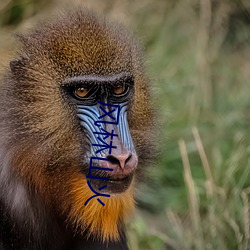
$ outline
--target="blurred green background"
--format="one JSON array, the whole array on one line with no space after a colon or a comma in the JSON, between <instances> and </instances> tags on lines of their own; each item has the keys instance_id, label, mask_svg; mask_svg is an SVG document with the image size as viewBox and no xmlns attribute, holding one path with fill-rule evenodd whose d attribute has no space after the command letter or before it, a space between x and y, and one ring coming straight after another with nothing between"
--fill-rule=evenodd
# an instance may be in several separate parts
<instances>
[{"instance_id":1,"label":"blurred green background","mask_svg":"<svg viewBox=\"0 0 250 250\"><path fill-rule=\"evenodd\" d=\"M218 249L235 249L246 250L250 248L250 131L250 0L238 0L181 0L77 0L0 0L0 74L8 65L8 60L15 54L16 42L13 34L17 32L26 32L37 22L51 15L56 11L70 7L75 3L102 13L110 18L121 22L131 29L143 44L146 56L146 67L152 79L152 91L154 104L158 111L160 130L159 147L160 153L156 160L148 170L146 181L140 185L137 194L138 209L128 225L128 234L130 249L156 250L171 249L189 250Z\"/></svg>"}]
</instances>

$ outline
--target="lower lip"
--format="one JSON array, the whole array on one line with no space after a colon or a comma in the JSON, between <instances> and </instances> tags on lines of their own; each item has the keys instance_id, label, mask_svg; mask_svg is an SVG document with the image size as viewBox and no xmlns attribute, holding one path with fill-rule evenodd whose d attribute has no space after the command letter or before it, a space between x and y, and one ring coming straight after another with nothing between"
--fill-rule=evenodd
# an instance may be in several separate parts
<instances>
[{"instance_id":1,"label":"lower lip","mask_svg":"<svg viewBox=\"0 0 250 250\"><path fill-rule=\"evenodd\" d=\"M102 180L92 179L91 181L94 187L94 189L98 189L97 190L101 187L105 185L107 185L107 187L103 189L101 193L106 193L111 194L122 193L126 191L130 186L133 180L133 175L130 175L123 179L111 180Z\"/></svg>"}]
</instances>

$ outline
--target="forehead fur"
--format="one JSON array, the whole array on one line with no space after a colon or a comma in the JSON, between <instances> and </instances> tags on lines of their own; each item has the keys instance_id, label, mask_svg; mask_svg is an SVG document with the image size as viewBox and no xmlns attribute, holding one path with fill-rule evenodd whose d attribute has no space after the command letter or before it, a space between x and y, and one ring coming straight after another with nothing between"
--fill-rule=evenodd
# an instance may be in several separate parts
<instances>
[{"instance_id":1,"label":"forehead fur","mask_svg":"<svg viewBox=\"0 0 250 250\"><path fill-rule=\"evenodd\" d=\"M21 56L26 57L29 67L42 68L46 71L47 67L54 67L56 71L60 71L60 75L68 76L72 76L88 74L99 74L106 75L128 71L134 71L136 67L140 64L136 43L129 33L121 26L109 22L102 17L97 16L91 12L85 11L76 11L69 14L64 14L57 17L54 21L41 25L27 36L21 38L23 45L23 52Z\"/></svg>"}]
</instances>

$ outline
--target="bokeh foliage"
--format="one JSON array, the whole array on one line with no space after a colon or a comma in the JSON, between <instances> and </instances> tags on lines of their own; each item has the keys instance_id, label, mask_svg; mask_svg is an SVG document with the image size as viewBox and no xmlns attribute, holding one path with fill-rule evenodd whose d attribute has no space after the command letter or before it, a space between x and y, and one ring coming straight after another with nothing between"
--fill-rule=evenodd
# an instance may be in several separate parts
<instances>
[{"instance_id":1,"label":"bokeh foliage","mask_svg":"<svg viewBox=\"0 0 250 250\"><path fill-rule=\"evenodd\" d=\"M147 181L140 185L137 197L139 209L136 213L134 221L129 224L129 242L132 250L195 249L199 250L208 249L250 249L250 206L249 202L250 186L250 80L250 5L249 1L211 0L145 0L97 1L82 1L82 5L101 11L105 14L120 19L136 32L145 45L147 57L147 67L152 77L152 93L155 107L158 111L160 134L158 140L160 152L156 160L149 169ZM1 28L18 30L22 25L38 15L46 14L46 10L68 5L69 1L5 0L0 3L0 18Z\"/></svg>"}]
</instances>

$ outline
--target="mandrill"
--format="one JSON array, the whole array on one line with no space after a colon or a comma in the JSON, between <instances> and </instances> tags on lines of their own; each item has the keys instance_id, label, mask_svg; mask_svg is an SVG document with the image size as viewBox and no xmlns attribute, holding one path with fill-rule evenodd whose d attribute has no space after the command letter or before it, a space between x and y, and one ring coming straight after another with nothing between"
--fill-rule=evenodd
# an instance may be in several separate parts
<instances>
[{"instance_id":1,"label":"mandrill","mask_svg":"<svg viewBox=\"0 0 250 250\"><path fill-rule=\"evenodd\" d=\"M134 209L134 194L136 184L145 170L145 166L151 152L151 131L153 124L153 114L150 102L149 80L145 74L142 56L137 42L124 28L86 10L77 10L60 15L47 23L41 24L28 34L18 36L21 44L21 49L17 56L10 63L10 68L6 73L0 84L0 209L0 250L43 250L108 249L115 250L128 249L125 232L125 219Z\"/></svg>"}]
</instances>

